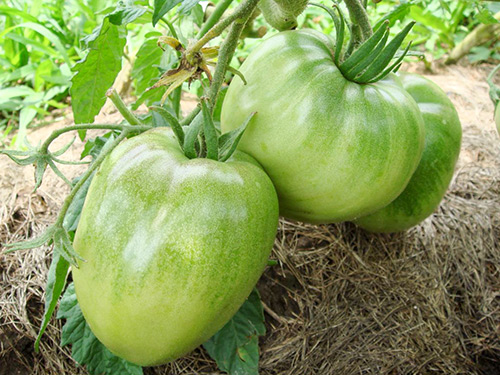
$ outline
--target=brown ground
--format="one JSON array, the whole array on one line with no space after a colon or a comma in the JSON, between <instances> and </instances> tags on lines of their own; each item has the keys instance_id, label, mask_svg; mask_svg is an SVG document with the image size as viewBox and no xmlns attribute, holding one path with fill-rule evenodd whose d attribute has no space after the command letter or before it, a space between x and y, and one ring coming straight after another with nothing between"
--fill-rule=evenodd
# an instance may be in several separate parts
<instances>
[{"instance_id":1,"label":"brown ground","mask_svg":"<svg viewBox=\"0 0 500 375\"><path fill-rule=\"evenodd\" d=\"M500 374L500 142L492 121L493 107L488 97L485 76L491 67L458 67L438 69L436 74L428 76L445 90L458 109L464 131L462 151L454 180L447 195L436 213L421 225L405 233L393 235L374 235L365 233L349 223L317 226L281 221L273 256L280 264L266 270L259 284L265 309L268 333L261 341L261 374L288 374L292 375L328 374ZM33 353L33 345L43 308L43 288L48 267L48 248L0 256L0 374L86 374L70 358L68 348L58 347L60 322L52 321L42 342L40 354ZM22 168L0 156L0 242L9 242L38 234L52 221L69 189L49 173L39 191L33 194L33 172L31 167ZM146 374L216 374L216 367L203 350L198 350L170 365L145 370ZM29 138L32 143L45 139L51 131L71 122L69 117L31 132ZM83 144L77 140L65 159L77 160ZM101 115L98 122L117 122L121 117L114 113ZM61 168L70 178L81 173L83 167Z\"/></svg>"}]
</instances>

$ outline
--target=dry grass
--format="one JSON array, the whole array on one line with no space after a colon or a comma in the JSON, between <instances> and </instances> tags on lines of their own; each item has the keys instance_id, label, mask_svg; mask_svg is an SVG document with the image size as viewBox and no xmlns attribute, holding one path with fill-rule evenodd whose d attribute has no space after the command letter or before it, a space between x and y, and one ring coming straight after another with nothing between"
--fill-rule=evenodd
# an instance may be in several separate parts
<instances>
[{"instance_id":1,"label":"dry grass","mask_svg":"<svg viewBox=\"0 0 500 375\"><path fill-rule=\"evenodd\" d=\"M265 308L268 333L261 341L261 374L341 374L500 374L500 143L492 121L492 106L488 99L483 70L458 67L430 76L445 89L458 108L464 129L463 149L455 179L439 210L421 225L405 233L390 235L371 235L348 223L318 226L282 221L273 250L280 265L267 269L259 284ZM38 354L33 353L32 346L40 320L47 263L47 249L0 256L0 374L23 373L48 375L83 374L69 357L68 350L58 347L60 322L52 321ZM29 193L30 182L15 183L19 168L12 167L12 174L3 167L0 185L0 241L9 241L38 233L53 220L61 199L52 197L61 187L46 187L36 194ZM146 369L145 374L217 374L215 365L200 348L188 356L166 366Z\"/></svg>"}]
</instances>

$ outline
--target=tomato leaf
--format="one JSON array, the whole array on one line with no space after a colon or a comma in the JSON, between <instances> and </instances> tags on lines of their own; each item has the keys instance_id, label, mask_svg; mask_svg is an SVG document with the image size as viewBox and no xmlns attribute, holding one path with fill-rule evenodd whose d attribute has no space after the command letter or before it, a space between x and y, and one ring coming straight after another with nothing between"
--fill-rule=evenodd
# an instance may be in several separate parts
<instances>
[{"instance_id":1,"label":"tomato leaf","mask_svg":"<svg viewBox=\"0 0 500 375\"><path fill-rule=\"evenodd\" d=\"M413 0L401 3L394 7L390 12L386 14L380 19L377 22L372 29L375 31L387 20L389 21L389 27L393 27L397 20L402 21L409 13L411 8L416 2Z\"/></svg>"},{"instance_id":2,"label":"tomato leaf","mask_svg":"<svg viewBox=\"0 0 500 375\"><path fill-rule=\"evenodd\" d=\"M73 283L71 283L66 290L61 300L57 318L66 320L62 330L61 347L72 343L72 356L80 365L86 365L90 374L95 375L143 375L142 367L126 361L112 354L95 336L90 329L84 318L76 297Z\"/></svg>"},{"instance_id":3,"label":"tomato leaf","mask_svg":"<svg viewBox=\"0 0 500 375\"><path fill-rule=\"evenodd\" d=\"M85 58L76 64L72 71L77 73L72 77L72 86L70 90L75 123L91 123L99 112L106 100L106 91L110 88L121 68L123 50L126 40L123 26L112 25L108 19L109 18L105 18L99 32L99 36L94 40L89 43L90 50Z\"/></svg>"},{"instance_id":4,"label":"tomato leaf","mask_svg":"<svg viewBox=\"0 0 500 375\"><path fill-rule=\"evenodd\" d=\"M266 331L264 323L264 319L263 310L258 291L254 289L248 298L235 315L230 321L209 340L203 345L209 354L217 363L219 369L226 372L231 375L258 375L259 350L258 345L258 336L264 335Z\"/></svg>"},{"instance_id":5,"label":"tomato leaf","mask_svg":"<svg viewBox=\"0 0 500 375\"><path fill-rule=\"evenodd\" d=\"M119 4L115 10L111 13L108 16L111 23L118 26L121 25L125 25L134 21L143 15L147 10L146 8L140 7L135 6L125 5L120 1Z\"/></svg>"},{"instance_id":6,"label":"tomato leaf","mask_svg":"<svg viewBox=\"0 0 500 375\"><path fill-rule=\"evenodd\" d=\"M152 23L154 27L158 21L169 11L178 4L182 2L184 0L155 0L154 3L154 10Z\"/></svg>"},{"instance_id":7,"label":"tomato leaf","mask_svg":"<svg viewBox=\"0 0 500 375\"><path fill-rule=\"evenodd\" d=\"M54 249L53 255L48 274L45 297L45 309L43 319L35 344L35 349L38 353L40 340L48 324L63 290L65 285L69 267L69 262L60 255L60 252Z\"/></svg>"},{"instance_id":8,"label":"tomato leaf","mask_svg":"<svg viewBox=\"0 0 500 375\"><path fill-rule=\"evenodd\" d=\"M183 0L182 3L182 4L179 9L179 12L183 14L188 14L191 10L193 8L201 1L199 0Z\"/></svg>"},{"instance_id":9,"label":"tomato leaf","mask_svg":"<svg viewBox=\"0 0 500 375\"><path fill-rule=\"evenodd\" d=\"M116 138L113 136L113 132L109 132L102 136L99 136L95 138L88 140L85 145L80 157L82 159L89 155L94 159L98 156L103 148L107 142L111 142Z\"/></svg>"},{"instance_id":10,"label":"tomato leaf","mask_svg":"<svg viewBox=\"0 0 500 375\"><path fill-rule=\"evenodd\" d=\"M158 66L160 64L163 53L162 49L158 47L158 36L162 35L158 33L158 35L148 39L144 42L137 53L137 56L132 69L131 76L134 80L135 90L138 95L144 92L148 87L152 86L159 77L160 73ZM162 94L158 95L160 99Z\"/></svg>"}]
</instances>

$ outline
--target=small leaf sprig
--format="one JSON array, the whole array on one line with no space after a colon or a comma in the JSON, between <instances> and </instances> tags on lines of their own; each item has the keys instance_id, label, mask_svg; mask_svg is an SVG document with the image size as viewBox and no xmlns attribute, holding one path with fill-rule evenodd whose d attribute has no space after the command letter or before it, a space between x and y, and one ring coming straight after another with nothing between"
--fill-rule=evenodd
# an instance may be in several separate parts
<instances>
[{"instance_id":1,"label":"small leaf sprig","mask_svg":"<svg viewBox=\"0 0 500 375\"><path fill-rule=\"evenodd\" d=\"M70 265L78 268L77 261L86 261L74 250L69 232L74 223L69 224L69 220L65 220L74 200L85 186L89 187L88 182L105 158L121 141L130 136L148 130L153 126L142 124L127 108L115 90L109 90L107 94L128 123L119 125L111 124L82 124L70 126L54 131L40 147L29 146L28 151L0 150L0 154L5 154L19 165L35 164L35 192L42 183L44 174L48 166L72 188L70 194L66 197L55 222L50 226L38 237L25 241L4 245L6 249L5 253L36 248L47 244L53 244L53 256L49 270L47 283L44 314L38 335L35 344L35 350L38 351L40 340L51 318L61 294L64 289ZM119 135L115 137L111 136L102 149L98 156L91 162L68 162L58 158L66 152L73 143L74 139L56 152L49 152L49 145L62 134L72 131L80 131L89 129L102 129L119 131ZM90 164L88 169L74 185L70 182L57 167L55 163L66 164Z\"/></svg>"}]
</instances>

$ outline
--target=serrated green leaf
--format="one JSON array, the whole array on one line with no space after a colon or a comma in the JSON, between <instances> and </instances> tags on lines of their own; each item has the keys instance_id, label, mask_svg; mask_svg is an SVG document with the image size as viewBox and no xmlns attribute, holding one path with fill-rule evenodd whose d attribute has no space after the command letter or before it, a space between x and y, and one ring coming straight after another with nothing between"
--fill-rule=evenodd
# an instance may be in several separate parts
<instances>
[{"instance_id":1,"label":"serrated green leaf","mask_svg":"<svg viewBox=\"0 0 500 375\"><path fill-rule=\"evenodd\" d=\"M402 3L394 7L389 13L385 15L379 20L377 22L373 28L375 32L387 19L389 22L389 27L392 27L397 20L402 20L409 14L411 6L416 3L414 0Z\"/></svg>"},{"instance_id":2,"label":"serrated green leaf","mask_svg":"<svg viewBox=\"0 0 500 375\"><path fill-rule=\"evenodd\" d=\"M209 340L203 345L209 354L217 363L219 369L226 372L230 375L258 375L259 348L258 347L258 336L264 335L266 331L264 323L264 319L263 310L258 291L254 289L248 298L235 315L230 321Z\"/></svg>"},{"instance_id":3,"label":"serrated green leaf","mask_svg":"<svg viewBox=\"0 0 500 375\"><path fill-rule=\"evenodd\" d=\"M111 24L107 18L105 18L101 27L99 36L89 44L90 50L85 59L77 63L72 70L77 73L72 77L72 86L70 90L75 123L92 123L95 117L99 112L106 100L106 92L112 85L117 75L121 69L122 55L126 40L122 27Z\"/></svg>"},{"instance_id":4,"label":"serrated green leaf","mask_svg":"<svg viewBox=\"0 0 500 375\"><path fill-rule=\"evenodd\" d=\"M134 21L143 15L147 10L146 8L128 5L124 6L119 5L113 12L108 15L109 19L111 23L118 26L125 25Z\"/></svg>"},{"instance_id":5,"label":"serrated green leaf","mask_svg":"<svg viewBox=\"0 0 500 375\"><path fill-rule=\"evenodd\" d=\"M181 5L179 8L179 12L183 14L186 14L190 12L192 8L193 8L201 1L199 0L183 0Z\"/></svg>"},{"instance_id":6,"label":"serrated green leaf","mask_svg":"<svg viewBox=\"0 0 500 375\"><path fill-rule=\"evenodd\" d=\"M90 139L85 143L84 148L80 156L80 160L90 155L94 159L99 155L102 149L107 142L114 139L113 132L110 132L104 135L96 137L97 138Z\"/></svg>"},{"instance_id":7,"label":"serrated green leaf","mask_svg":"<svg viewBox=\"0 0 500 375\"><path fill-rule=\"evenodd\" d=\"M152 23L154 27L158 21L169 11L178 4L182 2L182 0L154 0L154 10Z\"/></svg>"},{"instance_id":8,"label":"serrated green leaf","mask_svg":"<svg viewBox=\"0 0 500 375\"><path fill-rule=\"evenodd\" d=\"M135 90L137 94L143 93L149 87L153 85L155 81L159 78L160 74L158 66L160 64L163 53L162 49L158 47L157 41L159 37L155 36L146 40L142 45L136 55L136 59L131 72L131 76L134 80ZM162 98L160 94L158 98Z\"/></svg>"},{"instance_id":9,"label":"serrated green leaf","mask_svg":"<svg viewBox=\"0 0 500 375\"><path fill-rule=\"evenodd\" d=\"M112 354L94 335L85 320L77 300L73 283L68 286L61 300L59 310L57 316L58 319L67 319L62 329L61 346L72 344L72 357L81 365L86 365L88 370L91 375L143 375L142 367L126 361Z\"/></svg>"},{"instance_id":10,"label":"serrated green leaf","mask_svg":"<svg viewBox=\"0 0 500 375\"><path fill-rule=\"evenodd\" d=\"M47 283L45 293L45 308L42 322L35 344L35 349L38 353L40 340L49 322L64 288L69 268L69 263L62 257L58 251L54 250L47 278Z\"/></svg>"}]
</instances>

